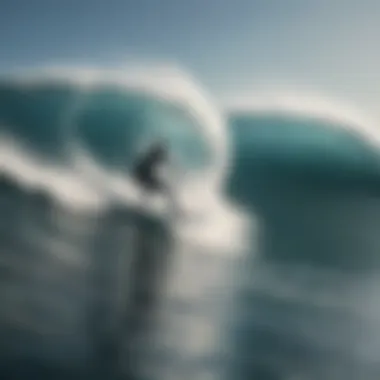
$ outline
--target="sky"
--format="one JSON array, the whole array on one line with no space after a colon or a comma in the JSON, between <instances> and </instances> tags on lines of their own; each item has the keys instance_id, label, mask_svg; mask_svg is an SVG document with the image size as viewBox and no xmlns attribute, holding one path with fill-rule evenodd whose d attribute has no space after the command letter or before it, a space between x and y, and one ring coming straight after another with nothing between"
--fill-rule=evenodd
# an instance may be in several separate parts
<instances>
[{"instance_id":1,"label":"sky","mask_svg":"<svg viewBox=\"0 0 380 380\"><path fill-rule=\"evenodd\" d=\"M127 64L129 60L157 61L179 65L196 77L212 92L217 95L272 91L314 92L346 101L380 115L377 109L380 102L380 21L380 2L376 0L67 0L0 0L0 70L4 72L16 68L52 64L70 64L111 66Z\"/></svg>"}]
</instances>

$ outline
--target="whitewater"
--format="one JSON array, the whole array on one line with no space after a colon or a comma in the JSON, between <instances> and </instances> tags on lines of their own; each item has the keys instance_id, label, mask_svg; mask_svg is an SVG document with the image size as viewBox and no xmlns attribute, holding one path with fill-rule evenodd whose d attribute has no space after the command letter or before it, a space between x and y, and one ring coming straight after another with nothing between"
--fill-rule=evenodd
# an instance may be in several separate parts
<instances>
[{"instance_id":1,"label":"whitewater","mask_svg":"<svg viewBox=\"0 0 380 380\"><path fill-rule=\"evenodd\" d=\"M379 274L378 248L380 165L378 128L374 120L355 109L311 94L240 94L218 102L192 77L178 68L153 66L113 69L66 67L52 67L14 72L0 80L0 206L1 216L0 242L2 281L0 322L2 358L0 368L6 378L27 378L32 371L40 378L120 378L143 379L349 379L376 379L380 371L377 349L380 343L376 288ZM171 221L167 216L165 199L157 195L147 205L128 173L136 156L156 138L168 141L179 168L174 181L177 195L191 221Z\"/></svg>"}]
</instances>

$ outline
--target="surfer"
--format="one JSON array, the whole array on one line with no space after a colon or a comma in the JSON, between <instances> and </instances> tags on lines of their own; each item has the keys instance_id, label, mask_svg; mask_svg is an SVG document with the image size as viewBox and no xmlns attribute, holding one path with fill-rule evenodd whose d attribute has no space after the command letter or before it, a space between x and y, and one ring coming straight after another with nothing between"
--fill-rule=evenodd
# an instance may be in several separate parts
<instances>
[{"instance_id":1,"label":"surfer","mask_svg":"<svg viewBox=\"0 0 380 380\"><path fill-rule=\"evenodd\" d=\"M168 166L170 162L169 152L164 143L155 141L143 155L136 160L132 170L132 176L136 182L145 194L155 194L160 193L166 196L173 206L174 210L178 210L171 187L168 183L168 180L164 178L160 175L160 169L164 166Z\"/></svg>"}]
</instances>

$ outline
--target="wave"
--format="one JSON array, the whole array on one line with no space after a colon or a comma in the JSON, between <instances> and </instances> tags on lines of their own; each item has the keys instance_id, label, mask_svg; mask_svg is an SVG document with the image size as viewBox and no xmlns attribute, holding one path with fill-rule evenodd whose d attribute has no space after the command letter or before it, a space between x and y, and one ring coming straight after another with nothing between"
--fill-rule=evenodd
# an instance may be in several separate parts
<instances>
[{"instance_id":1,"label":"wave","mask_svg":"<svg viewBox=\"0 0 380 380\"><path fill-rule=\"evenodd\" d=\"M37 70L16 72L0 81L0 171L29 191L47 193L57 204L77 212L95 212L112 207L141 207L144 200L134 182L127 174L137 153L151 140L162 139L168 142L181 170L176 179L176 192L184 211L195 215L196 221L176 227L176 231L189 240L196 242L195 236L203 236L200 241L221 247L220 231L230 227L238 218L222 196L222 184L230 166L229 145L223 118L212 102L200 89L193 79L178 70L165 68L147 69L126 68L105 70L86 68L44 68ZM158 196L148 206L149 214L165 214L165 200Z\"/></svg>"},{"instance_id":2,"label":"wave","mask_svg":"<svg viewBox=\"0 0 380 380\"><path fill-rule=\"evenodd\" d=\"M238 116L270 115L292 120L298 123L303 120L306 128L310 121L320 122L320 129L333 129L351 134L359 140L363 140L372 149L379 150L380 146L380 135L378 124L369 114L364 112L353 105L313 93L304 92L300 94L289 92L284 93L280 92L273 94L243 95L226 98L222 103L228 115Z\"/></svg>"},{"instance_id":3,"label":"wave","mask_svg":"<svg viewBox=\"0 0 380 380\"><path fill-rule=\"evenodd\" d=\"M177 306L188 319L195 301L215 287L211 301L201 301L210 306L217 298L223 306L206 322L216 326L228 314L226 305L236 316L228 326L227 336L241 328L245 340L236 339L237 366L251 373L265 367L269 373L284 370L282 363L298 364L301 345L306 373L324 365L317 355L322 346L335 348L331 362L354 358L358 347L349 331L359 331L367 321L368 307L362 311L363 302L355 296L363 293L364 304L374 304L368 294L373 288L365 283L368 273L379 272L377 229L379 218L379 153L372 134L376 132L374 123L327 102L307 105L302 97L281 103L262 98L257 104L222 109L222 115L194 91L194 104L178 93L182 87L174 84L181 72L171 73L161 68L157 70L157 84L146 74L124 80L122 71L58 69L22 74L18 73L4 81L1 94L0 190L7 193L0 199L5 218L5 252L20 252L33 260L33 253L39 255L39 265L46 264L46 257L40 251L59 259L55 272L45 265L43 272L56 279L61 272L62 263L71 268L95 268L90 263L93 258L100 273L114 263L110 255L128 252L141 258L141 251L156 256L155 252L168 237L170 248L164 243L164 251L176 257L168 282L168 294L176 296L178 303L164 311L169 316ZM160 130L172 141L189 173L180 184L179 195L185 208L191 211L190 220L169 224L150 217L155 213L161 214L165 207L160 198L150 209L150 216L147 220L132 210L141 204L138 190L127 176L126 169L136 153ZM197 355L194 339L206 332L201 325L196 332L185 324L189 339L180 339L179 346L184 347L186 360L190 351ZM243 261L220 260L221 271L217 270L220 252L239 251L249 246ZM194 107L205 116L196 123L189 123L175 104L182 104L191 115ZM70 290L79 285L65 272L61 276L63 282L70 278ZM172 243L166 227L181 236ZM169 337L178 325L169 318ZM234 276L232 290L226 289L229 275ZM224 356L223 365L229 366L235 359ZM343 312L348 313L347 321L340 330ZM354 349L345 356L348 340ZM240 364L248 355L256 360ZM92 215L97 210L107 210L103 215ZM200 363L190 359L192 370ZM174 96L165 95L171 85ZM203 146L206 154L197 161ZM256 235L254 220L260 221ZM78 310L85 304L78 298ZM243 377L236 370L231 377ZM224 282L222 291L215 283ZM145 274L138 277L144 285ZM61 316L59 307L53 315ZM247 219L250 230L244 230ZM362 343L363 351L370 346ZM23 312L21 299L19 313ZM190 153L185 147L191 145Z\"/></svg>"},{"instance_id":4,"label":"wave","mask_svg":"<svg viewBox=\"0 0 380 380\"><path fill-rule=\"evenodd\" d=\"M169 140L176 156L185 172L178 183L177 194L185 208L202 219L219 220L219 228L205 228L202 223L191 222L192 227L185 234L189 240L197 234L215 242L241 217L240 213L234 213L223 195L225 190L237 200L252 198L258 177L248 174L253 170L260 170L261 175L267 175L268 169L280 176L302 176L315 184L325 178L332 183L342 182L371 183L378 192L378 175L380 168L377 145L378 133L373 122L349 107L311 96L254 96L236 98L219 111L194 80L180 70L164 67L111 69L56 67L14 73L0 81L0 171L30 191L46 193L59 204L77 211L94 211L103 210L116 204L135 207L142 205L139 190L126 173L137 152L152 139L161 138ZM165 209L164 199L158 197L152 201L149 213L162 215Z\"/></svg>"},{"instance_id":5,"label":"wave","mask_svg":"<svg viewBox=\"0 0 380 380\"><path fill-rule=\"evenodd\" d=\"M106 70L86 68L48 68L15 73L3 82L2 92L3 103L1 119L4 125L11 125L12 131L25 132L29 141L41 137L38 128L44 133L43 141L56 140L70 152L70 142L77 139L98 158L101 157L103 163L120 164L131 158L127 155L134 152L134 146L154 137L168 139L176 153L189 165L198 159L209 162L213 169L213 177L221 176L228 159L227 139L223 132L223 120L210 100L198 87L194 80L178 70L151 69L147 71L141 69L131 68ZM32 134L28 133L32 128Z\"/></svg>"},{"instance_id":6,"label":"wave","mask_svg":"<svg viewBox=\"0 0 380 380\"><path fill-rule=\"evenodd\" d=\"M336 166L340 169L356 169L365 174L371 173L377 175L380 169L379 164L380 133L375 122L368 116L352 107L320 97L306 93L302 96L288 95L237 97L225 102L225 106L228 111L230 130L237 143L238 156L242 154L258 155L257 159L277 161L297 167L307 167L309 172L318 167L321 171L325 170L327 175L329 168Z\"/></svg>"},{"instance_id":7,"label":"wave","mask_svg":"<svg viewBox=\"0 0 380 380\"><path fill-rule=\"evenodd\" d=\"M55 193L57 188L70 187L73 180L82 189L83 199L91 199L93 204L101 202L95 194L99 189L122 196L127 193L131 195L130 201L136 202L137 190L125 174L138 151L153 138L164 138L168 140L182 166L189 170L202 168L202 175L193 173L183 188L189 187L197 177L199 186L217 184L220 188L233 164L230 149L236 130L244 126L247 130L235 150L236 160L244 152L262 152L261 158L291 157L290 151L307 165L304 152L310 154L319 148L319 157L326 156L328 160L341 158L355 167L355 159L374 163L368 145L374 145L377 151L380 136L374 122L354 109L323 98L305 94L301 97L290 94L271 96L240 96L224 103L224 115L220 114L211 101L188 75L176 68L163 67L107 69L68 67L49 67L14 72L0 82L0 105L1 145L0 170L31 186L38 186ZM232 135L231 140L225 131L225 124L229 124ZM344 157L343 151L352 158L351 162ZM64 199L65 190L57 198ZM354 151L346 151L349 144Z\"/></svg>"},{"instance_id":8,"label":"wave","mask_svg":"<svg viewBox=\"0 0 380 380\"><path fill-rule=\"evenodd\" d=\"M18 73L4 79L0 85L0 115L2 153L0 164L2 168L6 166L9 173L13 170L7 156L13 157L13 162L24 162L23 177L28 177L27 163L36 161L35 156L40 156L39 163L46 174L46 166L50 167L49 172L53 175L51 166L73 168L86 162L87 169L91 166L98 174L110 171L122 178L141 146L157 138L167 140L174 154L185 169L206 172L202 177L206 178L209 186L218 183L224 175L228 160L228 148L222 120L218 113L191 81L178 71L142 72L138 70L57 69L57 68ZM28 173L33 177L36 172L35 164ZM19 177L20 164L15 171ZM106 175L108 182L112 176Z\"/></svg>"},{"instance_id":9,"label":"wave","mask_svg":"<svg viewBox=\"0 0 380 380\"><path fill-rule=\"evenodd\" d=\"M264 245L260 251L265 260L310 265L314 268L327 267L342 270L367 270L378 265L377 251L367 244L370 239L376 240L372 233L378 222L377 213L380 190L380 152L365 133L368 126L354 123L350 118L328 117L323 109L313 112L294 112L289 108L278 109L272 106L268 108L236 109L229 114L230 136L234 142L235 154L227 189L228 195L244 208L246 213L260 219L261 235L258 243ZM355 128L356 133L347 132Z\"/></svg>"}]
</instances>

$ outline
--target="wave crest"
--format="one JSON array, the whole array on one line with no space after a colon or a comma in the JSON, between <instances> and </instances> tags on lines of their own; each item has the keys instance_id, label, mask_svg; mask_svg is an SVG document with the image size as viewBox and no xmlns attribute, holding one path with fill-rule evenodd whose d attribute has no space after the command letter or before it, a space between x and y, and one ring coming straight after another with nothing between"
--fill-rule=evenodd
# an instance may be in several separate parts
<instances>
[{"instance_id":1,"label":"wave crest","mask_svg":"<svg viewBox=\"0 0 380 380\"><path fill-rule=\"evenodd\" d=\"M380 132L377 123L373 120L371 116L363 112L352 105L327 98L327 97L305 92L301 95L290 92L284 93L279 92L275 94L243 95L225 98L222 103L229 114L260 114L264 113L297 116L315 119L331 123L329 126L333 128L339 128L353 134L359 138L364 140L370 145L378 149L380 148Z\"/></svg>"}]
</instances>

